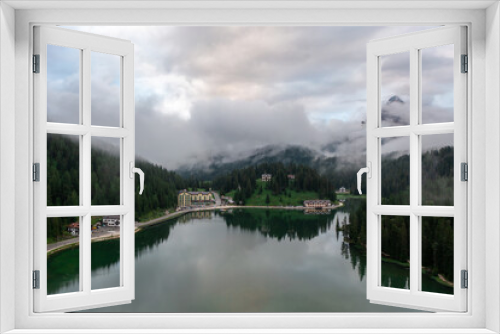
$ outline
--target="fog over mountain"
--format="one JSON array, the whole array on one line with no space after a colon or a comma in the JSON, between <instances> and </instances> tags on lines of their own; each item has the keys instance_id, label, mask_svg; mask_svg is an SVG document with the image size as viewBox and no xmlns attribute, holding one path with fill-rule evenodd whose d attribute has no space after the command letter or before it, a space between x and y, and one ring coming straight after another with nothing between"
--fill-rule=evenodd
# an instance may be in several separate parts
<instances>
[{"instance_id":1,"label":"fog over mountain","mask_svg":"<svg viewBox=\"0 0 500 334\"><path fill-rule=\"evenodd\" d=\"M335 170L337 166L337 159L332 157L328 157L319 152L303 146L281 145L269 145L237 157L226 156L220 155L193 165L183 165L177 171L184 176L196 176L200 178L210 179L216 176L223 175L235 169L258 165L264 163L273 163L280 162L284 164L301 164L314 167L319 171L324 173L331 170Z\"/></svg>"},{"instance_id":2,"label":"fog over mountain","mask_svg":"<svg viewBox=\"0 0 500 334\"><path fill-rule=\"evenodd\" d=\"M198 159L193 162L180 165L177 170L184 176L194 175L207 178L223 174L233 169L256 165L266 162L271 163L275 162L303 164L314 167L322 173L332 173L337 170L360 168L365 163L366 155L366 131L365 122L362 121L358 123L353 122L333 122L329 128L317 128L314 134L316 142L309 145L301 145L299 139L298 144L278 144L261 146L254 149L221 152L203 159ZM409 106L399 96L395 95L382 102L381 120L385 126L409 125ZM409 145L407 138L384 138L383 143L384 153L390 153L396 156L408 153ZM272 142L272 138L267 138L266 142ZM274 133L281 131L279 126ZM265 129L265 125L259 129ZM235 133L233 137L239 137ZM289 140L293 142L294 137Z\"/></svg>"},{"instance_id":3,"label":"fog over mountain","mask_svg":"<svg viewBox=\"0 0 500 334\"><path fill-rule=\"evenodd\" d=\"M70 27L78 30L130 40L135 44L136 153L139 157L173 170L213 169L223 164L270 159L288 159L292 147L294 156L311 161L322 161L327 165L335 159L335 168L353 164L359 167L364 165L366 144L366 44L371 40L432 28L428 27L234 27L120 27L104 26L100 27ZM426 75L426 92L423 103L431 120L447 119L451 109L450 100L449 74L444 70L446 62L439 50L425 53ZM399 109L409 106L407 77L408 63L402 58L384 60L382 101L387 101L395 95L399 98L384 106L382 118L393 125L406 122L408 116ZM113 113L119 79L113 75L114 62L94 56L93 63L100 70L92 72L92 123L97 124L111 124L116 117ZM48 83L55 96L66 96L59 104L56 98L49 111L49 119L65 119L70 107L67 97L73 95L78 102L78 72L71 74L70 65L59 61L51 74L52 81Z\"/></svg>"}]
</instances>

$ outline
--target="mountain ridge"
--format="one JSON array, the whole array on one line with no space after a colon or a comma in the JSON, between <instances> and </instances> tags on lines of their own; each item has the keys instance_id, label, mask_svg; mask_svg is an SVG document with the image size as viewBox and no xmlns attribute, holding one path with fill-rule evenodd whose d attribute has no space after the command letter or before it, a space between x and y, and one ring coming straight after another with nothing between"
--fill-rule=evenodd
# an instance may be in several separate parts
<instances>
[{"instance_id":1,"label":"mountain ridge","mask_svg":"<svg viewBox=\"0 0 500 334\"><path fill-rule=\"evenodd\" d=\"M321 173L335 169L337 165L337 157L329 157L320 152L304 146L296 145L267 145L246 154L235 159L230 160L221 155L216 156L207 161L194 164L190 166L184 164L175 171L183 177L188 177L195 176L199 178L209 180L215 177L226 174L232 170L260 164L280 162L284 164L300 164L315 168Z\"/></svg>"}]
</instances>

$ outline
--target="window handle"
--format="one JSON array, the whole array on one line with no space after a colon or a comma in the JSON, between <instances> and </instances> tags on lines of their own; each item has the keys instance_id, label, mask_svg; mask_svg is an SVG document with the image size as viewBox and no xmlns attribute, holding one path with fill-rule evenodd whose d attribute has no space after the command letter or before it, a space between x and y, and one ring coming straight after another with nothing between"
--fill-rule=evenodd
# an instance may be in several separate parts
<instances>
[{"instance_id":1,"label":"window handle","mask_svg":"<svg viewBox=\"0 0 500 334\"><path fill-rule=\"evenodd\" d=\"M362 194L361 185L361 177L363 173L367 173L367 178L371 178L371 162L368 162L368 166L360 169L357 173L357 188L360 195Z\"/></svg>"},{"instance_id":2,"label":"window handle","mask_svg":"<svg viewBox=\"0 0 500 334\"><path fill-rule=\"evenodd\" d=\"M129 163L130 171L130 178L133 179L134 177L134 173L135 173L139 174L140 180L140 188L139 195L142 195L144 188L144 172L139 168L134 167L134 163L132 162Z\"/></svg>"}]
</instances>

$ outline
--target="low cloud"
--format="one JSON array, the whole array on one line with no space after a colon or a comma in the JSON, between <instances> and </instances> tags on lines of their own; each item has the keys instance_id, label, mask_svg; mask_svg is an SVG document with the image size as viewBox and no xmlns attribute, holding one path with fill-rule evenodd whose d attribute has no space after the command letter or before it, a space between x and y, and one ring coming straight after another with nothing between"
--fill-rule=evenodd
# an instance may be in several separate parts
<instances>
[{"instance_id":1,"label":"low cloud","mask_svg":"<svg viewBox=\"0 0 500 334\"><path fill-rule=\"evenodd\" d=\"M220 155L237 156L266 145L303 145L350 162L363 163L366 147L366 45L370 40L429 28L427 27L232 27L72 27L79 30L131 40L135 46L136 152L140 157L172 169ZM440 49L424 53L428 81L423 100L428 122L448 120L453 107L450 92L449 53ZM382 117L393 126L409 122L402 108L409 106L409 86L402 84L408 71L408 63L398 58L386 66L384 100L397 96L404 101L385 106ZM93 120L103 123L112 122L113 90L117 87L112 73L104 69L95 73L96 88L93 92ZM64 94L75 94L68 87L74 87L74 78L64 77L66 69L63 63L55 73L54 85L59 85L58 98L54 100L53 112L62 115L71 108Z\"/></svg>"},{"instance_id":2,"label":"low cloud","mask_svg":"<svg viewBox=\"0 0 500 334\"><path fill-rule=\"evenodd\" d=\"M146 153L146 157L154 155L157 145L151 146L151 142L161 141L164 148L171 147L177 148L168 150L169 154L159 155L157 162L165 165L169 168L175 168L182 164L199 162L221 154L236 155L262 146L287 144L292 145L316 145L325 139L309 121L302 106L294 104L281 104L271 106L261 101L234 101L222 99L198 102L193 106L190 119L184 120L172 115L168 116L158 112L152 111L147 118L137 118L137 152ZM143 129L148 133L143 133Z\"/></svg>"}]
</instances>

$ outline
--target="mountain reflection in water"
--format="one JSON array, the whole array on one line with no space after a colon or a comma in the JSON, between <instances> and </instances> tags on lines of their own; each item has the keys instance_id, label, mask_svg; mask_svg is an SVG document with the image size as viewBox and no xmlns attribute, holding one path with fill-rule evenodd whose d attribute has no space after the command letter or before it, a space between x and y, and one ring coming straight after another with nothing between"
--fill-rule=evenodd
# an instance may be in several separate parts
<instances>
[{"instance_id":1,"label":"mountain reflection in water","mask_svg":"<svg viewBox=\"0 0 500 334\"><path fill-rule=\"evenodd\" d=\"M338 220L340 225L349 221L349 214L336 210L324 215L308 215L296 210L236 209L231 211L212 211L188 213L174 220L150 227L136 234L136 299L130 304L90 310L85 312L184 312L188 313L205 312L407 312L411 310L371 304L366 299L366 258L363 251L344 241L342 233L335 228ZM119 265L112 265L113 259L106 256L106 242L93 243L92 251L101 255L100 268L93 267L92 284L104 279L103 270L109 275L119 274ZM407 280L408 271L404 268L395 267L391 274ZM49 258L49 272L54 261L55 255ZM94 270L101 270L100 275L94 276ZM111 261L105 264L107 258Z\"/></svg>"}]
</instances>

